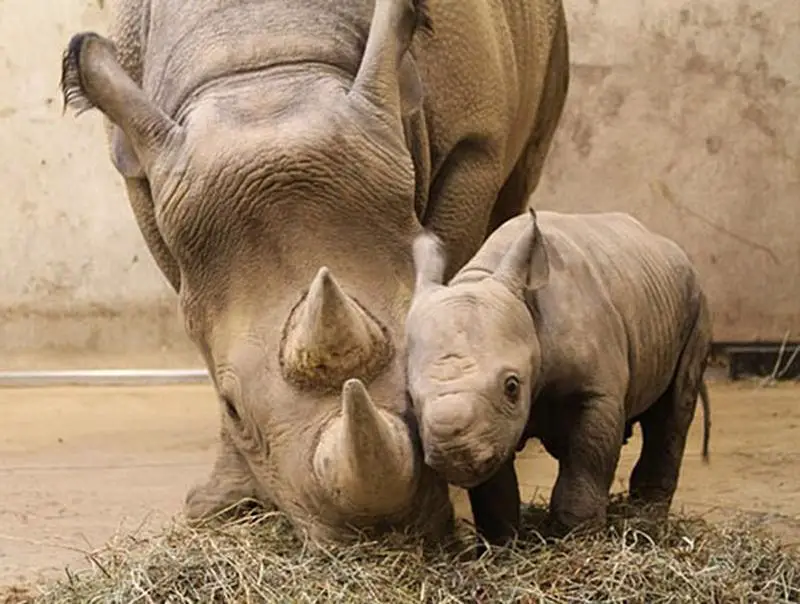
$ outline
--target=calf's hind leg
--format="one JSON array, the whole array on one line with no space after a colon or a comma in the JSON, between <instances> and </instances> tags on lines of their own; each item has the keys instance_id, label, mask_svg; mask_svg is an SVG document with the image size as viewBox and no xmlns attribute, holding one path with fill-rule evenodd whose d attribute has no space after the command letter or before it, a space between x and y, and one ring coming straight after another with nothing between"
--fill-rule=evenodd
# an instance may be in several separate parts
<instances>
[{"instance_id":1,"label":"calf's hind leg","mask_svg":"<svg viewBox=\"0 0 800 604\"><path fill-rule=\"evenodd\" d=\"M652 505L657 514L666 516L676 490L688 432L694 416L706 366L711 337L708 314L705 305L705 301L701 299L700 312L679 359L673 379L666 391L640 418L643 435L642 451L630 477L630 498L633 503Z\"/></svg>"}]
</instances>

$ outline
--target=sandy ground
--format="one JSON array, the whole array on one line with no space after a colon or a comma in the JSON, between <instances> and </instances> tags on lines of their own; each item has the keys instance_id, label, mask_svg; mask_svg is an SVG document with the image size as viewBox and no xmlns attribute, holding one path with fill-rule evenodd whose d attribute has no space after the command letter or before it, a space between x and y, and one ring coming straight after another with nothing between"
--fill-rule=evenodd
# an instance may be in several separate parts
<instances>
[{"instance_id":1,"label":"sandy ground","mask_svg":"<svg viewBox=\"0 0 800 604\"><path fill-rule=\"evenodd\" d=\"M216 407L210 385L162 387L0 389L0 584L43 578L84 564L83 551L99 546L117 530L153 530L180 509L186 488L206 476L213 458L217 425ZM724 517L739 509L762 515L785 541L796 544L800 539L800 387L791 385L760 389L751 384L712 384L712 418L711 465L701 464L701 421L697 415L686 455L676 504ZM536 443L530 444L517 464L526 496L549 492L557 465ZM615 490L623 489L641 443L636 439L624 450ZM468 513L464 492L453 490L460 514Z\"/></svg>"}]
</instances>

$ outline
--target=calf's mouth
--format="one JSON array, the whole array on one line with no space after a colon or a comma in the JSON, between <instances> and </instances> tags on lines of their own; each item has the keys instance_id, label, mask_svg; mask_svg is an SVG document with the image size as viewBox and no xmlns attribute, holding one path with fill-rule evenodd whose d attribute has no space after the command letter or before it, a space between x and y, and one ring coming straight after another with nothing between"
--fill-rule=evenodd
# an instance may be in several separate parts
<instances>
[{"instance_id":1,"label":"calf's mouth","mask_svg":"<svg viewBox=\"0 0 800 604\"><path fill-rule=\"evenodd\" d=\"M447 481L451 485L467 489L476 487L492 477L499 469L503 462L503 457L492 449L486 449L475 451L469 448L460 447L456 448L442 448L428 445L425 449L425 463Z\"/></svg>"}]
</instances>

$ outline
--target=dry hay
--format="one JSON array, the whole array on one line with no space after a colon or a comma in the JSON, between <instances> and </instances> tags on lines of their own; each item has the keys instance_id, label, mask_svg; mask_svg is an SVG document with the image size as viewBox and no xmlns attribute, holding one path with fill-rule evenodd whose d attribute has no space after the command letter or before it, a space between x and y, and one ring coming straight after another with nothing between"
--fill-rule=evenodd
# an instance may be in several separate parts
<instances>
[{"instance_id":1,"label":"dry hay","mask_svg":"<svg viewBox=\"0 0 800 604\"><path fill-rule=\"evenodd\" d=\"M544 513L542 506L531 506L524 516L529 537L509 548L491 548L477 561L469 554L475 534L462 522L458 541L434 553L398 536L381 542L366 542L317 552L304 545L280 514L256 514L226 525L193 530L177 522L155 538L117 537L101 551L91 555L92 568L45 587L35 601L52 604L201 602L206 603L306 602L389 603L532 602L572 603L593 602L658 603L662 602L771 603L800 601L800 555L783 547L754 522L738 518L718 527L696 517L674 514L665 526L629 514L619 497L612 506L608 532L600 535L568 538L546 545L533 529Z\"/></svg>"}]
</instances>

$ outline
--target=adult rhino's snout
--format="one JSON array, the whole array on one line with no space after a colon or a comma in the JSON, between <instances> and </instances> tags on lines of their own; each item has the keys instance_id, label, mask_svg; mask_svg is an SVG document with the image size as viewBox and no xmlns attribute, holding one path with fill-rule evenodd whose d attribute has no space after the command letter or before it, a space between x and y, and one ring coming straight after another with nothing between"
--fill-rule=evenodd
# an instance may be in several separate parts
<instances>
[{"instance_id":1,"label":"adult rhino's snout","mask_svg":"<svg viewBox=\"0 0 800 604\"><path fill-rule=\"evenodd\" d=\"M372 400L364 384L359 379L350 379L343 385L341 414L333 420L323 432L314 456L313 467L318 482L331 501L340 509L357 510L360 514L377 515L390 515L401 510L408 505L415 487L416 473L414 450L407 426L400 418L377 407Z\"/></svg>"}]
</instances>

